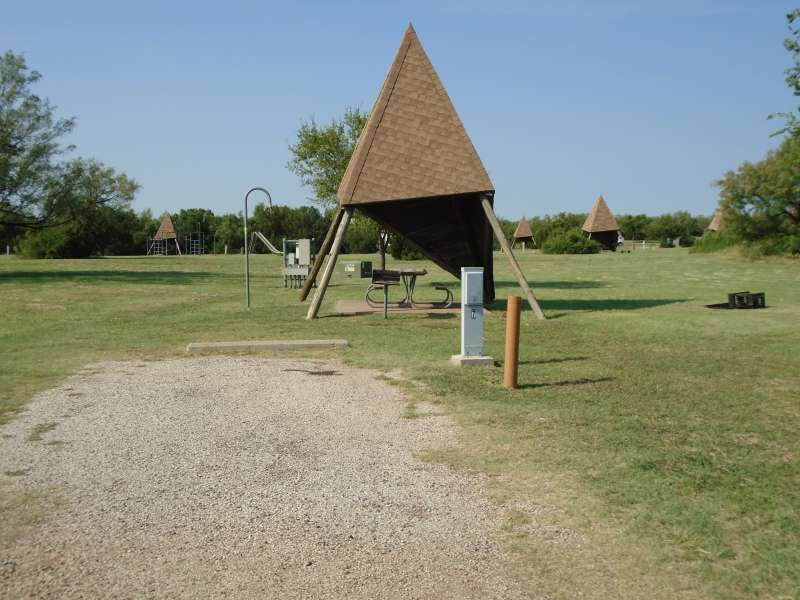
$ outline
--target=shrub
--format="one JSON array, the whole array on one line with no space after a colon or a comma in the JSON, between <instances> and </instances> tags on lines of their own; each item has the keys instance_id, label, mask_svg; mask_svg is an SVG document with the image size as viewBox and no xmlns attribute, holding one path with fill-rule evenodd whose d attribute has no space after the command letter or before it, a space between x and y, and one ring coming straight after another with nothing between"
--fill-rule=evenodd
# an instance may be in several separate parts
<instances>
[{"instance_id":1,"label":"shrub","mask_svg":"<svg viewBox=\"0 0 800 600\"><path fill-rule=\"evenodd\" d=\"M541 251L546 254L595 254L600 252L602 247L599 243L586 237L584 233L578 229L573 229L556 234L548 238L541 246Z\"/></svg>"},{"instance_id":2,"label":"shrub","mask_svg":"<svg viewBox=\"0 0 800 600\"><path fill-rule=\"evenodd\" d=\"M389 252L393 258L401 260L417 260L425 258L417 249L410 245L397 235L391 234L389 240Z\"/></svg>"},{"instance_id":3,"label":"shrub","mask_svg":"<svg viewBox=\"0 0 800 600\"><path fill-rule=\"evenodd\" d=\"M758 258L766 256L787 255L800 255L800 237L796 236L775 236L761 240L742 244L741 249L743 255L750 258Z\"/></svg>"},{"instance_id":4,"label":"shrub","mask_svg":"<svg viewBox=\"0 0 800 600\"><path fill-rule=\"evenodd\" d=\"M736 240L732 237L723 232L715 232L709 231L695 240L691 250L692 253L710 253L720 251L731 247L737 244Z\"/></svg>"},{"instance_id":5,"label":"shrub","mask_svg":"<svg viewBox=\"0 0 800 600\"><path fill-rule=\"evenodd\" d=\"M18 253L27 258L37 259L46 258L65 258L64 250L67 240L67 235L64 227L54 227L39 231L29 230L19 244Z\"/></svg>"}]
</instances>

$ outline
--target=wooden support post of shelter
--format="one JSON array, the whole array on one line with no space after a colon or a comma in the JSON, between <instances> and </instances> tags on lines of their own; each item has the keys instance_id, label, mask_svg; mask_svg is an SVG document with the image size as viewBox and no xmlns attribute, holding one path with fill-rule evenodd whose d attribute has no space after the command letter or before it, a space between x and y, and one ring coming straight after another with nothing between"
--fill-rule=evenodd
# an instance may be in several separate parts
<instances>
[{"instance_id":1,"label":"wooden support post of shelter","mask_svg":"<svg viewBox=\"0 0 800 600\"><path fill-rule=\"evenodd\" d=\"M487 218L493 230L503 252L509 261L512 270L528 302L538 319L544 320L545 316L535 296L529 286L526 278L522 270L511 249L500 224L497 219L493 211L492 205L488 197L484 196L481 201Z\"/></svg>"},{"instance_id":2,"label":"wooden support post of shelter","mask_svg":"<svg viewBox=\"0 0 800 600\"><path fill-rule=\"evenodd\" d=\"M343 212L342 208L337 208L330 226L321 246L318 250L314 263L301 291L300 299L301 303L305 301L311 289L316 282L316 278L322 266L325 257L329 251L336 231L342 218Z\"/></svg>"},{"instance_id":3,"label":"wooden support post of shelter","mask_svg":"<svg viewBox=\"0 0 800 600\"><path fill-rule=\"evenodd\" d=\"M492 235L496 222L491 203L495 189L443 85L424 50L413 28L409 25L354 150L337 192L339 204L346 212L338 228L329 259L307 317L315 318L324 295L350 214L357 210L377 223L381 228L398 236L445 271L458 278L462 267L484 267L484 301L488 303L495 299L493 268ZM505 252L532 308L541 316L540 310L504 238Z\"/></svg>"},{"instance_id":4,"label":"wooden support post of shelter","mask_svg":"<svg viewBox=\"0 0 800 600\"><path fill-rule=\"evenodd\" d=\"M352 209L344 209L334 238L332 244L328 261L325 266L319 285L317 287L306 317L308 319L314 319L317 315L332 275L341 246L350 218Z\"/></svg>"}]
</instances>

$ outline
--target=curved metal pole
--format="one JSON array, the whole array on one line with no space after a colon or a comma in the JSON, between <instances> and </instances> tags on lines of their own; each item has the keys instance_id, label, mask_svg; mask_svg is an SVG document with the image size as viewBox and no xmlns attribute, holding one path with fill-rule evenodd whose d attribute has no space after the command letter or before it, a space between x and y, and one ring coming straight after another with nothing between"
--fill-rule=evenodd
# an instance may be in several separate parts
<instances>
[{"instance_id":1,"label":"curved metal pole","mask_svg":"<svg viewBox=\"0 0 800 600\"><path fill-rule=\"evenodd\" d=\"M250 297L249 259L248 233L247 229L248 213L248 199L250 194L255 191L260 191L266 194L270 208L272 208L272 201L270 193L265 189L261 187L253 187L245 194L244 213L244 236L245 272L246 300L247 307L249 310L251 304Z\"/></svg>"}]
</instances>

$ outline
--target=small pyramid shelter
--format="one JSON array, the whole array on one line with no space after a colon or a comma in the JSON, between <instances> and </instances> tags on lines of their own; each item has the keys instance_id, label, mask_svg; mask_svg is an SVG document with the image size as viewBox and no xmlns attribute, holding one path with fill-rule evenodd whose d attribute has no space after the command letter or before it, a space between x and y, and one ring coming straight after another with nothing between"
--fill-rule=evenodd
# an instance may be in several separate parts
<instances>
[{"instance_id":1,"label":"small pyramid shelter","mask_svg":"<svg viewBox=\"0 0 800 600\"><path fill-rule=\"evenodd\" d=\"M534 244L535 242L533 233L528 222L527 218L523 216L519 222L513 234L513 238L514 244L521 243L524 249L526 243Z\"/></svg>"},{"instance_id":2,"label":"small pyramid shelter","mask_svg":"<svg viewBox=\"0 0 800 600\"><path fill-rule=\"evenodd\" d=\"M177 233L171 216L169 213L165 213L161 223L153 238L155 240L162 240L177 239Z\"/></svg>"},{"instance_id":3,"label":"small pyramid shelter","mask_svg":"<svg viewBox=\"0 0 800 600\"><path fill-rule=\"evenodd\" d=\"M354 151L338 190L340 206L359 210L389 230L401 236L444 270L459 278L461 266L484 266L484 299L491 302L495 296L492 263L492 232L481 202L483 196L493 203L494 187L444 87L426 54L413 28L409 25Z\"/></svg>"},{"instance_id":4,"label":"small pyramid shelter","mask_svg":"<svg viewBox=\"0 0 800 600\"><path fill-rule=\"evenodd\" d=\"M522 217L515 230L513 236L515 240L529 240L533 238L533 233L527 220L526 217Z\"/></svg>"},{"instance_id":5,"label":"small pyramid shelter","mask_svg":"<svg viewBox=\"0 0 800 600\"><path fill-rule=\"evenodd\" d=\"M582 230L588 234L589 238L594 239L609 249L615 250L617 246L618 234L620 228L614 216L611 212L602 195L601 194L596 201L592 209L582 227Z\"/></svg>"},{"instance_id":6,"label":"small pyramid shelter","mask_svg":"<svg viewBox=\"0 0 800 600\"><path fill-rule=\"evenodd\" d=\"M717 232L721 231L724 227L724 222L723 218L722 211L718 209L715 213L711 221L706 229L713 232Z\"/></svg>"},{"instance_id":7,"label":"small pyramid shelter","mask_svg":"<svg viewBox=\"0 0 800 600\"><path fill-rule=\"evenodd\" d=\"M147 255L166 255L171 254L170 245L174 243L176 253L181 254L180 244L178 238L178 234L171 216L169 213L165 213L163 217L160 225L154 236L148 240L147 251Z\"/></svg>"}]
</instances>

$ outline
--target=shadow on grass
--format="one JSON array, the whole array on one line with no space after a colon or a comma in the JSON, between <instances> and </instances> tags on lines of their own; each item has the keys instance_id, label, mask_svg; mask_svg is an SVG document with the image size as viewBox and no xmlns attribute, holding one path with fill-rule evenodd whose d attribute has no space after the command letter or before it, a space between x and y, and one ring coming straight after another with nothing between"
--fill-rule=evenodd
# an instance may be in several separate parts
<instances>
[{"instance_id":1,"label":"shadow on grass","mask_svg":"<svg viewBox=\"0 0 800 600\"><path fill-rule=\"evenodd\" d=\"M586 385L606 382L615 380L611 377L603 377L594 379L584 378L545 383L523 384L518 386L518 389L534 389L550 387L562 387L578 385Z\"/></svg>"},{"instance_id":2,"label":"shadow on grass","mask_svg":"<svg viewBox=\"0 0 800 600\"><path fill-rule=\"evenodd\" d=\"M529 281L530 289L588 289L608 287L606 283L598 281ZM460 280L443 282L435 281L430 282L430 286L437 285L453 289L460 289ZM501 281L495 280L495 288L519 288L519 284L515 281ZM423 285L420 279L420 285Z\"/></svg>"},{"instance_id":3,"label":"shadow on grass","mask_svg":"<svg viewBox=\"0 0 800 600\"><path fill-rule=\"evenodd\" d=\"M560 357L544 359L524 361L519 362L520 365L538 365L551 364L575 361L580 361L589 360L589 357L583 356L575 356L573 357Z\"/></svg>"},{"instance_id":4,"label":"shadow on grass","mask_svg":"<svg viewBox=\"0 0 800 600\"><path fill-rule=\"evenodd\" d=\"M547 318L556 318L564 316L564 312L553 316L547 311L595 311L618 310L637 310L677 303L687 302L688 299L666 299L568 299L540 300L539 303ZM507 300L496 300L487 307L491 310L505 311L507 307ZM522 311L531 311L527 303L522 302Z\"/></svg>"},{"instance_id":5,"label":"shadow on grass","mask_svg":"<svg viewBox=\"0 0 800 600\"><path fill-rule=\"evenodd\" d=\"M176 284L184 284L214 278L223 278L231 276L223 273L173 271L139 271L117 270L79 270L74 271L13 271L0 273L0 283L16 283L35 282L52 283L77 280L89 282L100 282L105 281L124 282L142 284L159 284L163 285Z\"/></svg>"},{"instance_id":6,"label":"shadow on grass","mask_svg":"<svg viewBox=\"0 0 800 600\"><path fill-rule=\"evenodd\" d=\"M528 281L529 285L533 290L540 289L588 289L609 287L606 283L598 281ZM515 281L495 281L495 288L510 288L514 287L519 288L519 284Z\"/></svg>"}]
</instances>

